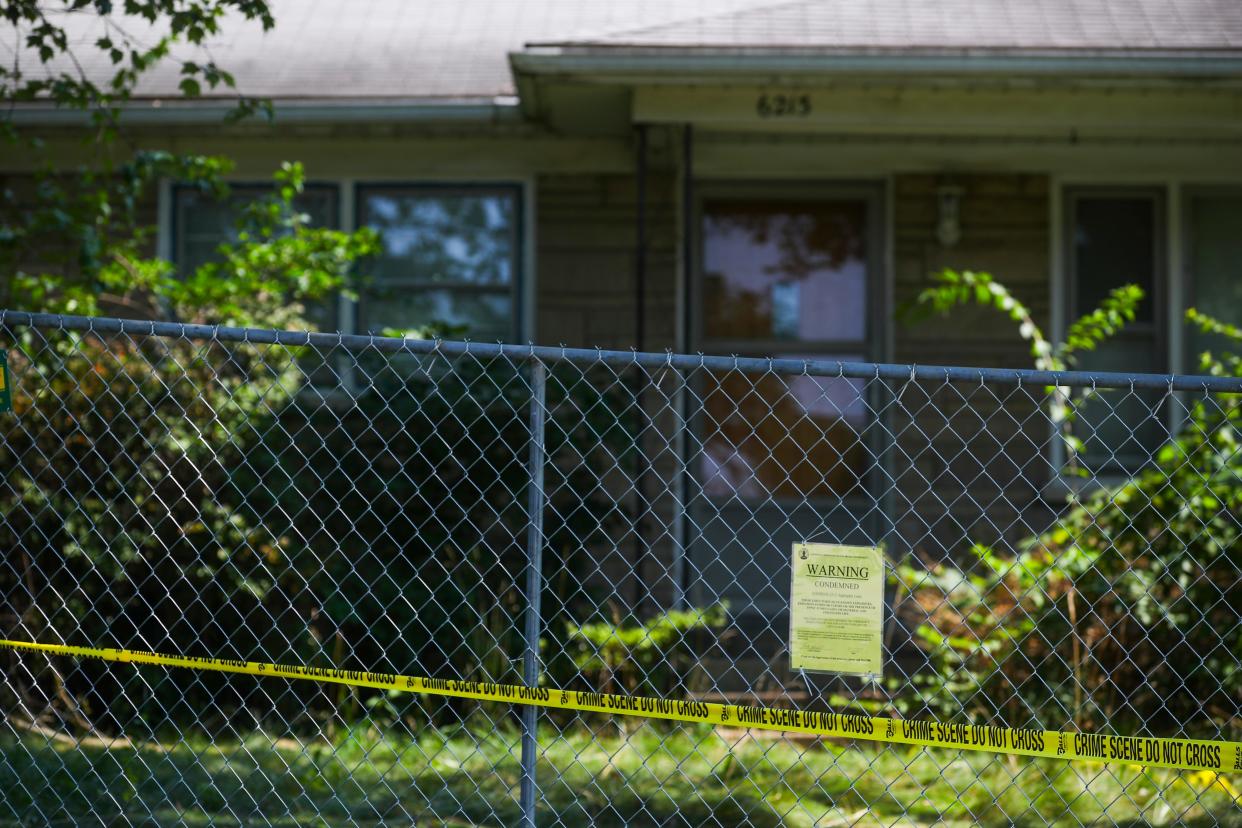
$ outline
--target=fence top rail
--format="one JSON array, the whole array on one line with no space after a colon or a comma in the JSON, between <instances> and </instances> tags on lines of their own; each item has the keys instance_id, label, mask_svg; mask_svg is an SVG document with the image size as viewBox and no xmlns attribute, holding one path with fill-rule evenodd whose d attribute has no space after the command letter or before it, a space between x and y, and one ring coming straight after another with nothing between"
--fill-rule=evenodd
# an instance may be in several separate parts
<instances>
[{"instance_id":1,"label":"fence top rail","mask_svg":"<svg viewBox=\"0 0 1242 828\"><path fill-rule=\"evenodd\" d=\"M346 350L489 358L501 357L514 361L562 362L692 370L767 372L778 374L926 382L985 383L1020 385L1231 393L1242 393L1242 378L1201 375L1041 370L744 357L611 350L410 338L205 325L118 318L36 313L0 309L0 327L19 327L194 340Z\"/></svg>"}]
</instances>

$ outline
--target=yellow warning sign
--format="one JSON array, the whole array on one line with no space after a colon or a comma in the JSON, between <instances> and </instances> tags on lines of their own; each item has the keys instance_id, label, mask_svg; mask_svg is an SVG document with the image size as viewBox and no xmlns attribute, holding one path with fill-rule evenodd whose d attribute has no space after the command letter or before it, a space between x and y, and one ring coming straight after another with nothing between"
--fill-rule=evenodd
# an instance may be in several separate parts
<instances>
[{"instance_id":1,"label":"yellow warning sign","mask_svg":"<svg viewBox=\"0 0 1242 828\"><path fill-rule=\"evenodd\" d=\"M794 543L793 551L790 608L790 668L797 670L868 676L878 679L882 673L882 642L884 595L884 556L878 548L816 543Z\"/></svg>"}]
</instances>

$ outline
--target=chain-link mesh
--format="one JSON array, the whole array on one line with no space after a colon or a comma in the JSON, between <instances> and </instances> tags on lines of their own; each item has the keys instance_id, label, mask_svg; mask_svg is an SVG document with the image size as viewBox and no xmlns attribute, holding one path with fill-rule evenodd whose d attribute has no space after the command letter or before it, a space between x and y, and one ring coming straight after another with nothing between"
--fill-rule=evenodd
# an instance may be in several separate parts
<instances>
[{"instance_id":1,"label":"chain-link mesh","mask_svg":"<svg viewBox=\"0 0 1242 828\"><path fill-rule=\"evenodd\" d=\"M570 351L8 314L0 327L12 371L13 413L0 415L2 637L499 682L1100 733L1238 739L1242 710L1239 532L1238 380L1220 377L1097 376ZM0 822L19 824L779 825L1183 823L1237 820L1236 781L1206 774L821 739L372 691L332 685L5 653L0 758ZM888 563L882 682L790 672L786 655L791 545L805 539L882 546Z\"/></svg>"}]
</instances>

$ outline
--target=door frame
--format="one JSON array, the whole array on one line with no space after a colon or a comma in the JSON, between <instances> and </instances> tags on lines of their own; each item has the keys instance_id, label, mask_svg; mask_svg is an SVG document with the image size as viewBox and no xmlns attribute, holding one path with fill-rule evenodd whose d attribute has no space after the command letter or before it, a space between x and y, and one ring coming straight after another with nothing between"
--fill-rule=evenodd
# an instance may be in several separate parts
<instances>
[{"instance_id":1,"label":"door frame","mask_svg":"<svg viewBox=\"0 0 1242 828\"><path fill-rule=\"evenodd\" d=\"M860 200L865 204L867 227L867 324L862 360L877 363L888 355L890 334L887 317L891 294L889 181L885 179L813 181L696 179L687 231L693 271L685 275L679 298L685 310L686 338L690 351L704 351L703 328L704 310L703 295L705 250L701 224L706 201L780 199L813 201ZM808 507L825 516L838 507L858 507L859 529L878 544L890 532L892 518L891 493L881 489L891 463L890 445L884 438L886 421L884 399L887 388L871 384L864 397L875 416L867 430L867 446L877 460L868 467L863 487L871 493L869 498L766 498L745 509L751 519L761 510L788 515L794 510ZM777 340L764 340L761 349L814 356L840 354L843 348L856 352L857 342L784 343ZM696 461L688 469L686 504L704 504L703 480ZM752 343L717 340L708 343L713 350L727 349L740 356L774 356L755 349ZM687 424L690 434L702 436L704 411L689 412ZM703 538L689 538L685 552L690 561L702 560ZM716 498L709 498L718 505L712 509L717 515L740 508ZM687 584L687 596L702 598L694 585ZM694 525L703 524L697 517L687 515Z\"/></svg>"}]
</instances>

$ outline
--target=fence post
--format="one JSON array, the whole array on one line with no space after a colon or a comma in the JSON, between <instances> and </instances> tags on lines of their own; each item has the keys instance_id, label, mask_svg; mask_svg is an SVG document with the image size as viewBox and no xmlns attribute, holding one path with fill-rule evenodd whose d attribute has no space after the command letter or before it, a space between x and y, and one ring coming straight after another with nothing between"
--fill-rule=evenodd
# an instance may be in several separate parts
<instances>
[{"instance_id":1,"label":"fence post","mask_svg":"<svg viewBox=\"0 0 1242 828\"><path fill-rule=\"evenodd\" d=\"M537 686L540 672L539 639L541 628L542 561L544 494L546 366L537 359L532 362L530 416L529 422L530 432L527 550L528 556L526 586L527 603L525 619L525 649L523 661L523 683L529 687ZM521 757L522 771L520 798L523 825L534 828L536 803L537 719L538 708L527 704L522 711L523 732Z\"/></svg>"}]
</instances>

